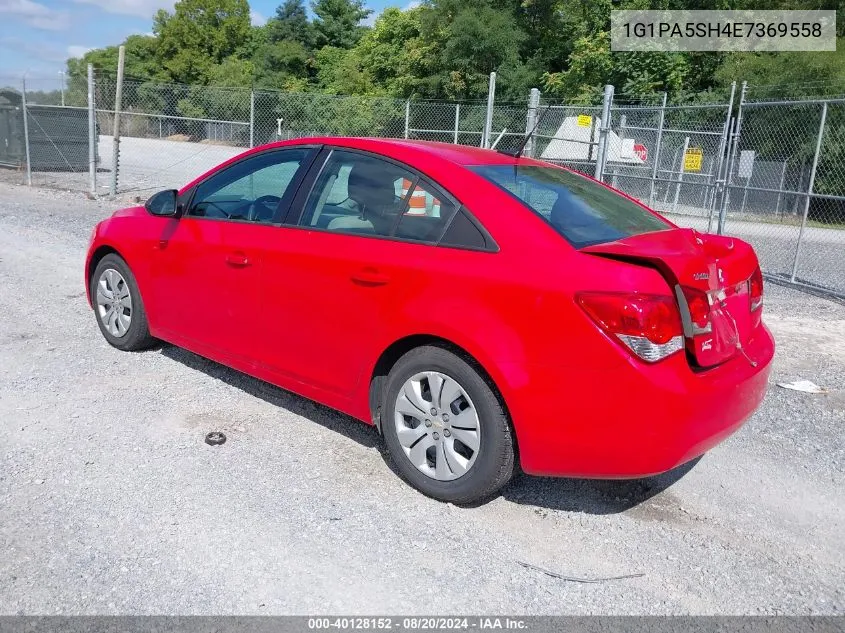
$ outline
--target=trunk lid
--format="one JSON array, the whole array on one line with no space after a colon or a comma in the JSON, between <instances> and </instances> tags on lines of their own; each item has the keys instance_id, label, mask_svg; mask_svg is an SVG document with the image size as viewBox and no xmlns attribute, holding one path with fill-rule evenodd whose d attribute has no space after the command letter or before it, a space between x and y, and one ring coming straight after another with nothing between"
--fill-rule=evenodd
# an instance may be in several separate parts
<instances>
[{"instance_id":1,"label":"trunk lid","mask_svg":"<svg viewBox=\"0 0 845 633\"><path fill-rule=\"evenodd\" d=\"M730 237L699 233L691 229L677 229L641 234L610 242L584 247L581 252L649 265L657 269L666 279L676 296L684 326L687 349L700 367L712 367L738 354L751 337L760 320L755 318L750 309L749 281L758 266L758 260L751 246L745 242Z\"/></svg>"}]
</instances>

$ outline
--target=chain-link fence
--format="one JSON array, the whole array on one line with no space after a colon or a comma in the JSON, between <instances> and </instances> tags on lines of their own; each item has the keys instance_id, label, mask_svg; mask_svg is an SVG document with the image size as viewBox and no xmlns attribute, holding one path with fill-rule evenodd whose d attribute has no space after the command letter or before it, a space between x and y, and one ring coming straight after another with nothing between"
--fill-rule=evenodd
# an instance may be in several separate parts
<instances>
[{"instance_id":1,"label":"chain-link fence","mask_svg":"<svg viewBox=\"0 0 845 633\"><path fill-rule=\"evenodd\" d=\"M730 154L723 206L724 232L742 237L754 244L766 273L771 277L823 292L845 297L845 165L842 160L845 149L845 99L795 101L755 101L749 98L752 90L742 92Z\"/></svg>"},{"instance_id":2,"label":"chain-link fence","mask_svg":"<svg viewBox=\"0 0 845 633\"><path fill-rule=\"evenodd\" d=\"M159 189L181 186L199 174L250 147L277 140L325 135L406 138L488 147L513 152L522 144L526 131L535 130L523 154L575 169L600 179L665 214L679 225L740 236L754 244L768 276L845 297L845 99L806 101L754 101L744 85L734 109L734 89L722 103L667 104L665 94L632 103L607 91L603 102L580 105L547 101L534 89L523 103L409 101L396 99L166 84L129 79L122 82L120 109L115 108L119 85L113 76L82 78L0 80L0 179L88 192L96 196L128 191L144 197Z\"/></svg>"}]
</instances>

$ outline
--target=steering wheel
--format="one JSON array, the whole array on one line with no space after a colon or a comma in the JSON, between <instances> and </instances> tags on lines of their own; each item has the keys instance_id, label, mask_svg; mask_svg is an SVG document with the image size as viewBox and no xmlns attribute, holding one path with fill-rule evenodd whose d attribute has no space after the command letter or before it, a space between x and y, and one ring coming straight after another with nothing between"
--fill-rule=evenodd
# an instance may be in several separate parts
<instances>
[{"instance_id":1,"label":"steering wheel","mask_svg":"<svg viewBox=\"0 0 845 633\"><path fill-rule=\"evenodd\" d=\"M281 201L280 197L273 195L263 195L256 199L250 206L249 219L252 221L257 221L261 222L271 220L274 214L276 209Z\"/></svg>"}]
</instances>

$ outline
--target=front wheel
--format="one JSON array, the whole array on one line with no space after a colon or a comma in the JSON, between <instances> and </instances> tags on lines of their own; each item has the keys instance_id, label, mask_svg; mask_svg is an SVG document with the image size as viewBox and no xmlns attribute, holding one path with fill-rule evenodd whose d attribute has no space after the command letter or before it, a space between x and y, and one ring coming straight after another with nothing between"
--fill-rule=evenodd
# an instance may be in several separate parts
<instances>
[{"instance_id":1,"label":"front wheel","mask_svg":"<svg viewBox=\"0 0 845 633\"><path fill-rule=\"evenodd\" d=\"M389 373L382 400L382 427L386 443L393 462L404 478L419 491L438 500L462 504L478 501L488 497L502 487L512 476L514 465L513 441L507 417L498 399L487 382L467 360L443 348L425 345L410 351L400 358Z\"/></svg>"},{"instance_id":2,"label":"front wheel","mask_svg":"<svg viewBox=\"0 0 845 633\"><path fill-rule=\"evenodd\" d=\"M116 254L111 253L101 259L95 269L90 282L91 299L100 330L104 337L112 346L125 351L135 351L150 347L155 341L149 332L145 310L136 281L125 261Z\"/></svg>"}]
</instances>

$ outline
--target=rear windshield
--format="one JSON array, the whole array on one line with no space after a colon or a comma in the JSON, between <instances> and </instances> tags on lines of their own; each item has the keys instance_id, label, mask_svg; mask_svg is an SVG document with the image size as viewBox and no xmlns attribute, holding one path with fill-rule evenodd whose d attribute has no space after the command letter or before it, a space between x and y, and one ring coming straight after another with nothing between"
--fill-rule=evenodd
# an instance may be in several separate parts
<instances>
[{"instance_id":1,"label":"rear windshield","mask_svg":"<svg viewBox=\"0 0 845 633\"><path fill-rule=\"evenodd\" d=\"M665 230L672 227L668 223L627 198L583 176L556 167L499 165L482 165L469 167L470 169L513 195L539 215L577 248L615 240L643 233Z\"/></svg>"}]
</instances>

